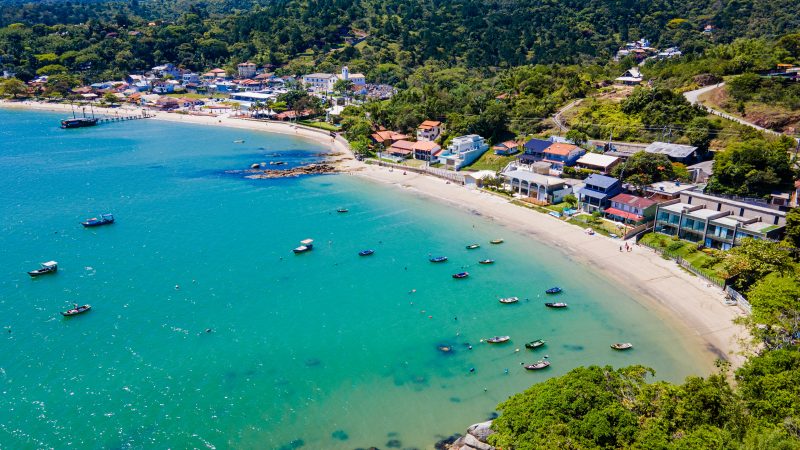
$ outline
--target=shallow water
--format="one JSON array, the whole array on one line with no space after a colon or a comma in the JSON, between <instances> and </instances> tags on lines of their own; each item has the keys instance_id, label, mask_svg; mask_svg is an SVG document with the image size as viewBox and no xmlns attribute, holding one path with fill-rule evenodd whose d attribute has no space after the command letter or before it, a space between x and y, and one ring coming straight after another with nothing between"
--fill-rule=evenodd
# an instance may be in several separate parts
<instances>
[{"instance_id":1,"label":"shallow water","mask_svg":"<svg viewBox=\"0 0 800 450\"><path fill-rule=\"evenodd\" d=\"M144 120L73 130L57 129L58 114L0 110L0 219L0 324L5 327L0 338L0 441L3 447L138 448L142 447L277 448L431 447L436 440L490 416L498 402L536 382L586 364L644 364L655 368L660 379L676 380L709 370L709 363L651 310L599 275L564 257L559 251L471 214L348 175L252 181L224 171L245 168L255 162L283 159L291 166L315 160L324 147L291 137ZM568 310L544 309L545 287L562 285ZM114 212L117 224L84 230L78 222L104 212ZM53 258L59 262L59 273L33 280L24 273ZM57 313L73 303L92 303L93 311L67 320ZM548 355L553 366L545 372L526 373L519 365ZM303 238L315 238L314 251L297 256L290 252ZM633 352L613 352L608 344L623 340L635 343ZM480 340L495 335L511 335L512 343L492 346ZM544 348L529 352L522 344L539 337L549 341ZM519 295L519 304L501 305L496 298ZM449 255L447 263L429 264L428 255ZM451 273L469 271L468 279L453 280ZM495 265L477 265L478 259L496 258ZM362 249L375 249L374 256L358 257ZM482 243L480 250L465 250L470 242ZM505 244L489 245L488 240L504 237ZM340 206L351 209L346 215L334 212Z\"/></svg>"}]
</instances>

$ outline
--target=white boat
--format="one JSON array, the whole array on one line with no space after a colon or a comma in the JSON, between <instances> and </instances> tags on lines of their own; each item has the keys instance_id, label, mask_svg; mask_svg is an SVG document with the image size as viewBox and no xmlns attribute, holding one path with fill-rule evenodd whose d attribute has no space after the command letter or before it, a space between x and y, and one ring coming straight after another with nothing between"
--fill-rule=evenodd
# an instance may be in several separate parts
<instances>
[{"instance_id":1,"label":"white boat","mask_svg":"<svg viewBox=\"0 0 800 450\"><path fill-rule=\"evenodd\" d=\"M297 254L309 251L313 249L313 240L311 239L307 239L300 241L301 245L292 250L296 254Z\"/></svg>"},{"instance_id":2,"label":"white boat","mask_svg":"<svg viewBox=\"0 0 800 450\"><path fill-rule=\"evenodd\" d=\"M49 262L40 263L40 268L27 272L31 277L35 277L40 275L53 273L57 272L58 268L58 263L55 261L47 261Z\"/></svg>"},{"instance_id":3,"label":"white boat","mask_svg":"<svg viewBox=\"0 0 800 450\"><path fill-rule=\"evenodd\" d=\"M519 298L517 297L509 297L507 298L500 298L499 301L501 303L508 304L515 303L519 301Z\"/></svg>"},{"instance_id":4,"label":"white boat","mask_svg":"<svg viewBox=\"0 0 800 450\"><path fill-rule=\"evenodd\" d=\"M633 344L631 343L616 343L611 345L611 349L612 348L616 350L627 350L633 348Z\"/></svg>"},{"instance_id":5,"label":"white boat","mask_svg":"<svg viewBox=\"0 0 800 450\"><path fill-rule=\"evenodd\" d=\"M550 362L548 361L539 361L533 364L525 365L524 364L524 368L527 370L540 370L546 368L550 366Z\"/></svg>"},{"instance_id":6,"label":"white boat","mask_svg":"<svg viewBox=\"0 0 800 450\"><path fill-rule=\"evenodd\" d=\"M491 344L504 343L509 341L510 340L510 336L497 336L490 338L486 339L486 342Z\"/></svg>"}]
</instances>

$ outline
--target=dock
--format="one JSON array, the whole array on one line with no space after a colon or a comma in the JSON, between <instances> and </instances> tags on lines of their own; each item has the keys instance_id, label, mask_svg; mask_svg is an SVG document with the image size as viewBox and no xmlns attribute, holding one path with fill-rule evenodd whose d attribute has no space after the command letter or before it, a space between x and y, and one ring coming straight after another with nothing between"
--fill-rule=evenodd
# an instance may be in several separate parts
<instances>
[{"instance_id":1,"label":"dock","mask_svg":"<svg viewBox=\"0 0 800 450\"><path fill-rule=\"evenodd\" d=\"M126 116L120 116L99 118L97 124L104 123L119 122L133 120L143 119L155 117L155 114L149 114L146 112L142 112L142 114Z\"/></svg>"}]
</instances>

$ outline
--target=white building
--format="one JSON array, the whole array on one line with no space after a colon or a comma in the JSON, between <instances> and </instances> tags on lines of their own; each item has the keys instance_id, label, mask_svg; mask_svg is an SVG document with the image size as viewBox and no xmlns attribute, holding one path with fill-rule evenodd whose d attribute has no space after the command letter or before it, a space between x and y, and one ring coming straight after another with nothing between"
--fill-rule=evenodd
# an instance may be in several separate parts
<instances>
[{"instance_id":1,"label":"white building","mask_svg":"<svg viewBox=\"0 0 800 450\"><path fill-rule=\"evenodd\" d=\"M434 141L440 136L443 127L441 121L425 120L417 127L416 133L417 141Z\"/></svg>"},{"instance_id":2,"label":"white building","mask_svg":"<svg viewBox=\"0 0 800 450\"><path fill-rule=\"evenodd\" d=\"M338 80L348 80L352 82L354 86L364 86L366 83L364 74L358 73L351 74L347 66L344 66L340 74L316 73L305 75L302 78L303 85L307 88L313 89L317 91L329 92L333 91L334 85Z\"/></svg>"},{"instance_id":3,"label":"white building","mask_svg":"<svg viewBox=\"0 0 800 450\"><path fill-rule=\"evenodd\" d=\"M442 164L448 169L457 170L472 163L488 150L488 145L483 137L474 134L454 138L446 150L441 153L439 159Z\"/></svg>"},{"instance_id":4,"label":"white building","mask_svg":"<svg viewBox=\"0 0 800 450\"><path fill-rule=\"evenodd\" d=\"M248 62L241 63L237 65L238 72L239 78L250 78L255 76L257 67L254 63L248 61Z\"/></svg>"}]
</instances>

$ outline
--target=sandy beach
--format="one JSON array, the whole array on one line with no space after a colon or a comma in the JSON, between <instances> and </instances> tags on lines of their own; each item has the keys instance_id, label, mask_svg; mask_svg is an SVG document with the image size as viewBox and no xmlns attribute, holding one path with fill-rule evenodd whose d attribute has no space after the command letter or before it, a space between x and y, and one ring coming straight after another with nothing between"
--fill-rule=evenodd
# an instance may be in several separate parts
<instances>
[{"instance_id":1,"label":"sandy beach","mask_svg":"<svg viewBox=\"0 0 800 450\"><path fill-rule=\"evenodd\" d=\"M471 190L434 177L369 165L355 160L343 139L332 139L328 132L286 123L243 120L224 116L214 117L147 111L156 115L150 120L159 120L264 131L298 136L329 147L332 152L346 154L338 160L341 171L372 181L392 185L403 191L431 198L478 214L510 229L557 248L569 258L603 274L629 292L647 308L653 311L673 327L676 332L701 346L710 359L719 358L727 359L736 368L744 362L740 340L748 335L743 327L734 324L732 320L744 314L740 309L722 304L725 296L720 289L685 271L672 261L666 260L647 248L635 246L632 252L619 252L621 241L598 235L589 236L580 228L544 214L512 204L507 198L476 190ZM70 105L29 102L0 102L0 106L6 107L71 112ZM141 109L128 107L111 109L95 108L95 113L109 116L141 113Z\"/></svg>"}]
</instances>

